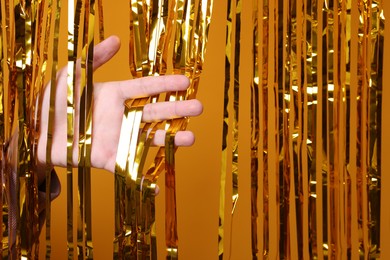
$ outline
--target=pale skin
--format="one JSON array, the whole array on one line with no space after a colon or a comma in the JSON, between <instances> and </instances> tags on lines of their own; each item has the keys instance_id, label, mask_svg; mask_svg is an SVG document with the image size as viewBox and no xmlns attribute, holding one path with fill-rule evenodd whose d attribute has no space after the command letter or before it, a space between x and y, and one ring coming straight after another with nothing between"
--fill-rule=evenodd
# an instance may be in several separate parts
<instances>
[{"instance_id":1,"label":"pale skin","mask_svg":"<svg viewBox=\"0 0 390 260\"><path fill-rule=\"evenodd\" d=\"M94 83L93 105L93 124L91 160L92 166L114 172L116 156L124 108L124 100L136 98L146 97L165 92L185 90L189 85L189 78L179 75L151 77L121 81ZM65 68L59 71L57 78L57 90L55 104L55 110L54 129L52 145L51 162L53 166L66 166L67 120L66 114L67 94L67 69ZM143 122L154 122L163 120L188 116L191 117L200 115L203 109L202 105L198 100L194 100L171 102L161 102L145 105L143 112ZM120 47L120 41L118 37L112 36L94 47L94 71L102 66L116 54ZM47 129L50 95L48 86L45 90L42 103L41 130L38 146L38 160L42 167L46 162ZM175 146L191 146L194 142L194 134L190 131L182 131L177 133L175 140ZM159 146L164 145L164 131L159 131L154 138L153 144ZM73 152L73 164L77 166L77 150ZM74 124L74 132L78 134L78 125ZM76 107L76 122L79 114L78 105ZM74 144L78 143L77 135L75 135ZM38 174L43 179L43 174Z\"/></svg>"}]
</instances>

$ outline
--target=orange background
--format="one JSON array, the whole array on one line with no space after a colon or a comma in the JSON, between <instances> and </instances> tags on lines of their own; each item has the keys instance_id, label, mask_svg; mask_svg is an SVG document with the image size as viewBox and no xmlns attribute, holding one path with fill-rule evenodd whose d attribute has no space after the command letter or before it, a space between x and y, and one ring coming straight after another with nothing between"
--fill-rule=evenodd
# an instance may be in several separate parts
<instances>
[{"instance_id":1,"label":"orange background","mask_svg":"<svg viewBox=\"0 0 390 260\"><path fill-rule=\"evenodd\" d=\"M191 119L188 129L196 133L196 143L191 148L179 148L176 154L179 255L181 259L191 260L204 259L217 259L218 251L218 218L219 196L219 179L221 164L221 146L224 68L225 24L226 4L215 0L205 65L197 97L201 100L204 106L204 113L200 117ZM240 174L239 188L240 198L233 221L232 241L225 246L225 252L231 254L231 259L251 259L250 238L250 198L249 125L241 124L240 129L240 159ZM113 221L113 175L104 171L96 170L93 175L93 215L94 255L95 259L112 259ZM131 77L128 67L128 1L104 1L105 36L116 34L122 39L122 48L115 57L95 74L95 80L100 81L123 80ZM66 259L66 197L63 193L53 204L53 226L52 259ZM390 160L386 160L389 152L384 150L382 163L383 205L382 244L390 243L390 216L389 207L384 202L390 195L390 179L386 174L390 172ZM165 258L163 210L164 196L164 183L161 176L160 183L161 195L157 197L158 204L157 223L159 259ZM390 139L386 133L390 133L389 119L383 118L383 149L390 146ZM390 83L390 78L385 78L383 105L384 111L390 111L390 95L387 87ZM249 122L249 104L240 103L240 121ZM249 95L249 80L246 74L249 73L249 68L241 68L243 88L247 88L243 95ZM390 62L389 29L385 36L387 48L385 52L385 70L389 71ZM251 57L250 48L245 48L241 54L241 60ZM250 19L251 15L249 7L244 7L242 19ZM390 259L389 246L383 246L383 259ZM58 168L61 179L65 190L65 172ZM243 45L251 33L244 28ZM390 3L385 3L385 15L389 13ZM226 238L230 237L230 227L226 227ZM384 118L387 112L383 112Z\"/></svg>"}]
</instances>

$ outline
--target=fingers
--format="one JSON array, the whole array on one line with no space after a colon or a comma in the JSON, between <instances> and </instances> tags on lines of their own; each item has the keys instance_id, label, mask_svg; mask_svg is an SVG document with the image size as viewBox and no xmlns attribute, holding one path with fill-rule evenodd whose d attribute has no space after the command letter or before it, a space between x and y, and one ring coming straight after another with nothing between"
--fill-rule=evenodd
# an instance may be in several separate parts
<instances>
[{"instance_id":1,"label":"fingers","mask_svg":"<svg viewBox=\"0 0 390 260\"><path fill-rule=\"evenodd\" d=\"M203 106L199 100L195 99L191 100L172 102L167 102L151 103L144 106L143 113L143 122L153 122L176 118L197 116L201 114L203 110Z\"/></svg>"},{"instance_id":2,"label":"fingers","mask_svg":"<svg viewBox=\"0 0 390 260\"><path fill-rule=\"evenodd\" d=\"M166 75L164 76L152 76L113 82L107 82L95 84L96 91L107 89L117 92L122 101L129 99L139 98L151 96L166 92L183 91L187 89L189 85L189 80L186 76L182 75Z\"/></svg>"},{"instance_id":3,"label":"fingers","mask_svg":"<svg viewBox=\"0 0 390 260\"><path fill-rule=\"evenodd\" d=\"M93 69L95 70L107 62L117 53L120 48L120 39L116 36L110 36L100 43L95 46L94 47Z\"/></svg>"},{"instance_id":4,"label":"fingers","mask_svg":"<svg viewBox=\"0 0 390 260\"><path fill-rule=\"evenodd\" d=\"M190 131L178 131L175 136L175 146L185 147L193 145L195 141L195 137L193 133ZM165 144L165 137L166 131L162 130L157 130L153 139L152 144L152 145L157 146L164 146Z\"/></svg>"},{"instance_id":5,"label":"fingers","mask_svg":"<svg viewBox=\"0 0 390 260\"><path fill-rule=\"evenodd\" d=\"M120 39L116 36L110 36L100 43L94 46L94 51L93 68L94 72L96 70L107 62L119 51L120 47ZM67 72L68 70L68 66L65 66L59 70L57 74L57 78L58 86L62 86L65 91L66 81L68 76ZM80 77L80 71L81 67L80 65L81 61L80 58L77 61L77 69L76 74ZM62 94L58 96L63 96Z\"/></svg>"},{"instance_id":6,"label":"fingers","mask_svg":"<svg viewBox=\"0 0 390 260\"><path fill-rule=\"evenodd\" d=\"M161 93L173 91L183 91L187 89L190 83L188 78L182 75L167 75L165 76L154 76L146 77L135 79L131 81L131 85L129 86L126 81L122 82L121 90L125 98L130 95L134 95L137 97L142 97L154 95Z\"/></svg>"}]
</instances>

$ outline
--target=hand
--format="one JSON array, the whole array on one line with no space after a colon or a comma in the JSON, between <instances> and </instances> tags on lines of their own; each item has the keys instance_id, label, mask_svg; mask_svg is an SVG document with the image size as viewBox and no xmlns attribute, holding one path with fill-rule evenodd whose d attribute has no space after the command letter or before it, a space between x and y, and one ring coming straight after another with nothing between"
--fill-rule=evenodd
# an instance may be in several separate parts
<instances>
[{"instance_id":1,"label":"hand","mask_svg":"<svg viewBox=\"0 0 390 260\"><path fill-rule=\"evenodd\" d=\"M119 137L124 109L124 100L136 98L146 97L165 92L185 90L189 85L189 80L185 76L177 75L150 77L113 82L95 83L93 97L93 125L91 159L91 163L93 167L105 169L114 172ZM51 161L54 166L66 166L67 122L66 110L67 102L67 67L58 72L55 102L55 114L51 156ZM143 122L152 122L175 118L200 115L202 111L202 104L197 100L187 100L189 101L161 102L145 105L143 115ZM94 47L94 62L93 66L95 70L107 62L116 54L120 47L120 39L113 35ZM45 89L42 103L41 126L41 132L38 144L38 160L41 164L45 164L46 158L46 151L49 103L50 97L50 83ZM78 120L80 95L76 92L76 110L74 131L73 154L73 165L77 165L78 152L77 148L78 140ZM175 146L191 146L194 141L194 134L189 131L180 131L175 138ZM163 145L165 136L164 132L158 131L153 141L153 145ZM80 80L79 75L76 71L76 85Z\"/></svg>"}]
</instances>

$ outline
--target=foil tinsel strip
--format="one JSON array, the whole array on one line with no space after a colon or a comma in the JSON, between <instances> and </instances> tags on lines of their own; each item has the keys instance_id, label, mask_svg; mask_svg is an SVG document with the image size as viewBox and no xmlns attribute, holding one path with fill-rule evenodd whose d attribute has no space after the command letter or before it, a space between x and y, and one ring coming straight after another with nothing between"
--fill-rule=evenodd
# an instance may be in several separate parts
<instances>
[{"instance_id":1,"label":"foil tinsel strip","mask_svg":"<svg viewBox=\"0 0 390 260\"><path fill-rule=\"evenodd\" d=\"M84 3L84 19L82 33L83 39L82 39L81 74L80 89L77 90L81 98L80 101L79 136L79 151L78 174L78 209L77 220L81 223L77 223L77 245L79 258L84 259L93 259L92 231L91 191L91 160L92 126L93 84L93 52L94 38L95 0L86 0Z\"/></svg>"},{"instance_id":2,"label":"foil tinsel strip","mask_svg":"<svg viewBox=\"0 0 390 260\"><path fill-rule=\"evenodd\" d=\"M310 185L305 185L311 178L311 170L303 166L308 164L312 156L312 148L309 144L312 136L311 126L308 119L312 113L311 109L313 100L310 95L309 95L303 91L298 102L302 102L306 109L299 110L298 124L297 128L303 128L303 134L296 140L301 146L301 154L308 154L308 156L299 156L300 163L298 167L302 173L296 189L299 191L300 196L300 200L297 204L297 217L296 221L301 218L301 220L297 230L304 244L301 250L298 246L298 243L296 243L298 257L309 258L309 243L311 234L310 230L311 222L310 215L304 212L308 212L310 200ZM305 57L303 64L301 62L300 75L304 75L299 80L304 89L313 89L313 76L315 73L312 69L312 58L313 33L316 29L315 17L313 17L313 11L316 7L316 3L308 2L303 4L305 8L299 9L297 7L297 17L308 17L307 21L304 25L297 37L302 39L299 43L299 47L301 50L301 57Z\"/></svg>"},{"instance_id":3,"label":"foil tinsel strip","mask_svg":"<svg viewBox=\"0 0 390 260\"><path fill-rule=\"evenodd\" d=\"M251 87L251 104L250 108L251 128L251 201L251 242L252 258L257 260L259 251L258 246L259 235L258 228L259 217L258 202L259 180L258 176L259 166L259 153L261 153L260 146L261 138L259 134L260 127L259 102L259 96L260 76L259 72L261 63L260 54L261 50L258 49L259 43L260 28L259 27L259 8L257 0L253 0L252 3L252 43L253 54L252 60L253 59Z\"/></svg>"},{"instance_id":4,"label":"foil tinsel strip","mask_svg":"<svg viewBox=\"0 0 390 260\"><path fill-rule=\"evenodd\" d=\"M232 204L232 214L233 214L237 204L239 196L238 188L239 174L238 164L239 162L238 153L239 143L238 145L239 122L239 103L240 98L239 93L240 73L239 75L240 63L240 52L241 44L240 46L241 28L241 1L239 0L235 2L236 7L234 12L235 18L233 18L235 25L232 27L234 31L230 36L235 39L231 41L231 63L235 65L233 65L233 77L230 77L233 83L232 85L233 89L233 120L232 129L233 133L232 142Z\"/></svg>"},{"instance_id":5,"label":"foil tinsel strip","mask_svg":"<svg viewBox=\"0 0 390 260\"><path fill-rule=\"evenodd\" d=\"M167 259L178 259L179 251L179 241L177 227L177 220L176 197L176 190L175 167L175 152L174 141L175 135L178 130L176 125L173 125L179 123L177 121L167 125L170 126L169 127L166 133L165 142L165 155L164 153L165 161L165 202L166 200L165 209L165 239L167 254Z\"/></svg>"},{"instance_id":6,"label":"foil tinsel strip","mask_svg":"<svg viewBox=\"0 0 390 260\"><path fill-rule=\"evenodd\" d=\"M142 172L140 172L139 164L142 159L143 154L142 153L144 142L143 144L144 139L139 139L146 136L142 136L139 129L142 129L141 124L143 108L148 98L134 100L127 108L132 115L133 119L131 138L130 137L129 153L127 158L126 173L127 200L128 206L127 211L131 213L126 217L131 219L132 228L132 234L131 238L133 239L132 243L137 257L141 258L150 256L150 249L148 241L150 241L148 230L150 230L150 226L144 226L143 224L145 220L142 217L142 211L145 210L146 204L141 195L142 193L142 183L143 177Z\"/></svg>"},{"instance_id":7,"label":"foil tinsel strip","mask_svg":"<svg viewBox=\"0 0 390 260\"><path fill-rule=\"evenodd\" d=\"M357 235L359 231L359 222L355 221L351 221L358 219L359 212L357 202L352 202L352 198L357 198L358 194L358 176L356 167L352 167L353 165L357 165L357 145L358 136L356 133L356 129L358 129L358 116L356 108L357 108L358 96L358 87L352 87L354 86L358 86L358 78L352 75L357 75L358 67L358 59L356 55L351 55L353 53L357 53L358 46L358 42L356 39L352 39L352 35L358 35L359 25L358 20L351 18L358 17L358 4L353 5L348 3L347 7L350 11L348 18L351 20L347 23L350 27L350 35L347 36L347 39L350 43L349 55L350 55L350 68L347 72L346 83L346 90L350 95L349 102L352 109L349 114L350 118L349 123L357 128L351 127L348 128L349 140L349 144L347 141L347 176L349 184L350 194L348 197L350 210L349 215L350 223L348 226L349 231L348 232L350 238L348 242L348 246L350 249L352 258L358 258L360 254L359 252L360 240L361 236Z\"/></svg>"},{"instance_id":8,"label":"foil tinsel strip","mask_svg":"<svg viewBox=\"0 0 390 260\"><path fill-rule=\"evenodd\" d=\"M9 192L10 182L8 174L7 166L9 162L7 151L7 146L9 146L11 126L9 125L13 122L8 120L10 119L9 112L11 109L8 103L11 99L8 77L9 77L9 59L10 47L9 42L10 38L9 15L9 5L8 1L2 0L0 5L2 21L1 38L1 149L1 168L2 166L1 175L2 184L1 193L1 214L2 226L7 229L1 236L1 254L4 258L9 256L10 247L9 238L15 237L9 234L8 229L10 223L9 218L11 208L9 206Z\"/></svg>"},{"instance_id":9,"label":"foil tinsel strip","mask_svg":"<svg viewBox=\"0 0 390 260\"><path fill-rule=\"evenodd\" d=\"M33 132L33 127L31 115L30 98L36 92L32 89L35 85L32 81L32 54L34 41L33 29L36 12L35 3L31 1L23 2L14 1L16 28L15 26L16 45L16 84L18 103L18 119L19 123L18 128L18 146L19 148L18 153L16 189L19 196L18 202L20 217L17 225L20 229L21 241L21 255L31 258L37 256L39 251L39 237L37 178L35 171L37 165L33 154L35 142Z\"/></svg>"},{"instance_id":10,"label":"foil tinsel strip","mask_svg":"<svg viewBox=\"0 0 390 260\"><path fill-rule=\"evenodd\" d=\"M176 120L171 120L166 123L165 147L159 149L164 149L164 153L159 153L159 156L163 154L165 170L165 240L167 259L178 259L179 252L178 245L179 241L177 227L176 191L175 162L175 153L174 140L176 132L180 129L180 121ZM195 16L191 16L190 10L195 10L196 7L192 1L177 1L175 9L176 17L175 16L174 26L176 26L173 59L173 68L180 73L185 73L187 69L193 65L189 50L193 35L191 30L194 30ZM168 101L175 101L181 99L183 94L175 93L167 93L165 100ZM187 38L179 37L183 35L187 35Z\"/></svg>"},{"instance_id":11,"label":"foil tinsel strip","mask_svg":"<svg viewBox=\"0 0 390 260\"><path fill-rule=\"evenodd\" d=\"M29 146L27 138L28 133L25 124L26 117L25 114L26 107L25 92L25 85L26 81L25 74L26 62L24 54L26 50L26 41L25 20L28 16L27 12L19 1L14 1L13 3L15 24L16 22L15 31L15 72L14 72L16 84L13 86L15 89L17 100L16 106L17 110L18 144L19 152L16 161L16 172L17 174L16 183L18 210L17 227L16 238L20 245L18 254L25 256L31 255L31 251L25 247L26 251L22 251L23 243L22 237L26 237L28 240L28 244L32 239L32 234L31 229L23 225L29 221L29 227L31 227L32 218L27 219L26 214L31 212L28 206L33 204L29 203L31 199L28 192L29 178L29 166L28 162L29 156L28 152Z\"/></svg>"},{"instance_id":12,"label":"foil tinsel strip","mask_svg":"<svg viewBox=\"0 0 390 260\"><path fill-rule=\"evenodd\" d=\"M267 256L271 250L270 246L272 245L271 240L276 243L277 239L272 236L278 232L270 232L270 230L278 231L277 226L270 227L272 219L269 215L269 213L274 204L273 197L269 195L272 187L275 182L271 182L272 175L268 173L268 167L275 164L267 155L275 154L275 151L271 150L273 140L266 134L269 127L273 128L275 116L271 110L274 107L272 95L273 73L274 59L272 58L275 54L272 47L275 43L274 40L276 36L272 37L275 33L273 24L275 23L275 17L274 2L263 1L260 6L262 11L262 33L260 39L262 39L262 54L261 59L262 63L261 67L262 69L260 74L262 78L261 85L262 90L261 91L262 97L259 104L264 104L260 108L260 114L263 118L260 128L260 135L263 136L263 153L260 160L261 164L260 168L262 173L261 177L263 186L262 193L263 207L262 214L263 234L261 247L264 256ZM269 257L274 257L274 255L270 255ZM271 88L267 88L269 84ZM273 122L269 123L271 119Z\"/></svg>"},{"instance_id":13,"label":"foil tinsel strip","mask_svg":"<svg viewBox=\"0 0 390 260\"><path fill-rule=\"evenodd\" d=\"M5 121L5 84L5 63L4 58L5 46L4 44L5 34L2 28L0 31L0 149L0 153L1 169L0 174L1 178L0 199L0 216L1 222L3 227L7 227L8 222L6 224L5 218L7 215L6 190L5 189L6 185L4 176L6 172L5 169ZM7 250L8 244L6 239L4 239L4 235L6 235L6 232L1 232L0 237L0 255L3 256L3 255L8 256ZM3 13L4 7L3 2L0 2L0 13L2 17L5 14ZM1 27L4 28L3 23L1 20Z\"/></svg>"},{"instance_id":14,"label":"foil tinsel strip","mask_svg":"<svg viewBox=\"0 0 390 260\"><path fill-rule=\"evenodd\" d=\"M7 213L7 218L2 220L4 225L9 231L11 227L16 227L16 219L8 217L13 214L17 214L15 207L12 207L12 203L10 200L11 193L10 188L14 179L9 176L9 170L16 172L15 165L13 165L10 157L11 153L8 147L12 145L11 140L11 132L15 123L14 118L14 105L9 104L15 104L15 93L14 88L10 88L13 81L10 80L14 66L14 56L10 54L14 52L14 40L13 35L14 27L14 23L11 22L13 18L11 10L12 10L10 3L6 0L1 1L2 11L2 17L4 17L3 24L4 22L3 33L3 52L5 63L2 68L3 76L3 85L5 97L4 100L4 115L5 119L4 123L4 159L3 164L4 169L3 176L4 180L5 194L3 210ZM17 246L16 241L16 232L7 232L8 236L4 248L3 255L7 257L11 255L12 245L12 241L15 241L15 247ZM15 199L13 203L16 203Z\"/></svg>"},{"instance_id":15,"label":"foil tinsel strip","mask_svg":"<svg viewBox=\"0 0 390 260\"><path fill-rule=\"evenodd\" d=\"M259 5L259 14L262 19L260 19L259 32L260 36L256 39L259 39L259 45L258 49L260 49L259 56L260 67L259 74L259 83L260 87L259 96L259 104L265 104L259 107L260 126L259 130L261 138L260 141L260 147L262 152L259 156L259 184L260 195L263 194L263 196L260 196L259 202L261 211L260 215L262 219L260 222L260 227L261 233L259 251L264 254L266 254L268 249L269 232L268 223L268 217L266 214L269 207L268 196L264 196L268 193L268 176L264 173L268 162L265 155L268 153L267 135L263 134L267 131L267 124L268 118L266 109L268 102L267 98L268 94L268 77L269 71L268 66L268 62L270 58L268 52L270 42L270 34L269 30L270 18L269 16L270 12L268 2L261 2Z\"/></svg>"},{"instance_id":16,"label":"foil tinsel strip","mask_svg":"<svg viewBox=\"0 0 390 260\"><path fill-rule=\"evenodd\" d=\"M371 70L369 82L374 82L369 86L373 89L370 92L370 100L375 100L374 102L370 102L370 128L369 135L371 138L369 148L369 158L368 160L370 164L369 171L370 179L368 187L371 208L374 208L370 220L373 225L369 225L369 231L371 242L370 253L374 256L380 252L379 247L383 248L383 240L380 239L380 225L381 221L380 204L379 202L381 198L381 194L382 184L377 180L382 180L382 137L383 133L382 126L382 120L383 114L382 110L383 90L383 60L383 51L385 46L384 35L384 14L383 7L384 3L381 1L373 1L372 5L371 20L371 28L370 30L373 37L371 43L374 47L370 60L370 66Z\"/></svg>"},{"instance_id":17,"label":"foil tinsel strip","mask_svg":"<svg viewBox=\"0 0 390 260\"><path fill-rule=\"evenodd\" d=\"M126 199L126 161L129 150L131 134L127 130L131 129L133 122L133 115L131 115L125 111L122 121L121 129L117 152L114 181L115 201L115 212L114 210L115 218L114 234L113 255L113 259L121 259L125 257L125 247L131 240L130 235L134 236L135 232L133 232L131 219L126 218L127 214L126 207L128 207Z\"/></svg>"},{"instance_id":18,"label":"foil tinsel strip","mask_svg":"<svg viewBox=\"0 0 390 260\"><path fill-rule=\"evenodd\" d=\"M57 0L53 6L53 2L49 0L48 13L48 21L46 25L46 32L48 33L47 37L49 38L51 29L51 19L53 14L54 23L52 43L53 48L52 53L52 64L50 72L50 94L48 126L47 134L46 157L46 165L52 165L51 159L52 143L53 134L54 132L55 102L57 86L57 80L56 80L58 68L58 55L59 33L60 18L61 6L61 2ZM50 241L51 235L50 236L51 228L51 205L50 196L46 196L46 203L45 201L46 213L46 256L50 258L51 252L51 245ZM46 194L50 194L51 180L51 170L47 170L45 178L46 186Z\"/></svg>"},{"instance_id":19,"label":"foil tinsel strip","mask_svg":"<svg viewBox=\"0 0 390 260\"><path fill-rule=\"evenodd\" d=\"M99 41L103 41L104 39L104 18L103 5L102 1L104 0L99 0L97 1L98 17L98 21L99 27L98 25L99 33Z\"/></svg>"},{"instance_id":20,"label":"foil tinsel strip","mask_svg":"<svg viewBox=\"0 0 390 260\"><path fill-rule=\"evenodd\" d=\"M144 178L143 172L143 168L146 157L147 151L150 145L152 139L148 137L148 130L151 124L145 124L143 127L135 123L136 129L142 129L138 137L138 142L136 138L132 143L136 144L136 152L133 160L129 160L127 167L127 174L131 180L126 184L131 186L133 203L132 204L135 209L135 218L136 244L137 257L141 259L146 258L153 258L157 257L153 253L156 245L152 243L152 225L154 225L154 208L155 184ZM139 100L140 101L138 106L131 106L136 108L135 122L141 122L141 118L137 119L137 117L142 117L142 111L147 99Z\"/></svg>"},{"instance_id":21,"label":"foil tinsel strip","mask_svg":"<svg viewBox=\"0 0 390 260\"><path fill-rule=\"evenodd\" d=\"M44 87L47 71L48 56L51 31L52 3L51 1L35 1L36 15L32 23L34 26L35 36L32 60L32 65L34 70L32 74L32 86L31 91L32 93L29 98L30 108L30 115L35 117L30 120L32 129L33 149L33 160L37 160L37 139L41 130L40 127L40 118L42 102L42 94ZM50 226L51 222L50 218L51 212L51 208L50 197L48 196L45 203L46 225L46 254L49 258L51 249L50 238L50 233L51 231ZM50 192L51 170L49 166L46 173L46 190ZM47 145L51 148L51 138ZM47 160L50 164L50 154ZM52 129L51 122L48 129Z\"/></svg>"},{"instance_id":22,"label":"foil tinsel strip","mask_svg":"<svg viewBox=\"0 0 390 260\"><path fill-rule=\"evenodd\" d=\"M224 197L226 193L226 184L227 176L231 179L232 187L232 205L229 211L231 212L230 223L232 223L235 209L239 198L238 187L238 145L239 98L239 90L240 46L241 6L241 1L227 1L227 8L226 38L225 69L224 96L222 146L222 160L220 182L220 194L219 217L219 256L222 260L224 253L225 233L225 201Z\"/></svg>"},{"instance_id":23,"label":"foil tinsel strip","mask_svg":"<svg viewBox=\"0 0 390 260\"><path fill-rule=\"evenodd\" d=\"M75 252L74 248L73 221L73 167L73 159L74 137L75 100L76 72L76 61L78 54L79 31L81 16L82 1L78 0L75 7L75 1L68 1L68 45L67 78L67 151L66 155L67 165L66 183L67 205L67 241L68 259L73 259Z\"/></svg>"},{"instance_id":24,"label":"foil tinsel strip","mask_svg":"<svg viewBox=\"0 0 390 260\"><path fill-rule=\"evenodd\" d=\"M7 158L6 153L7 127L7 105L6 101L8 100L6 89L7 79L6 81L7 65L6 61L7 55L7 32L4 26L1 29L1 64L0 62L1 70L1 135L1 181L2 185L1 192L1 215L2 225L7 228L6 232L2 232L1 239L1 255L7 257L8 257L8 250L9 246L8 237L8 220L7 222L9 208L7 203L8 179L6 175L6 166ZM7 13L6 8L4 1L1 1L0 6L1 15L2 19L1 18L2 25L7 23L5 14Z\"/></svg>"}]
</instances>

